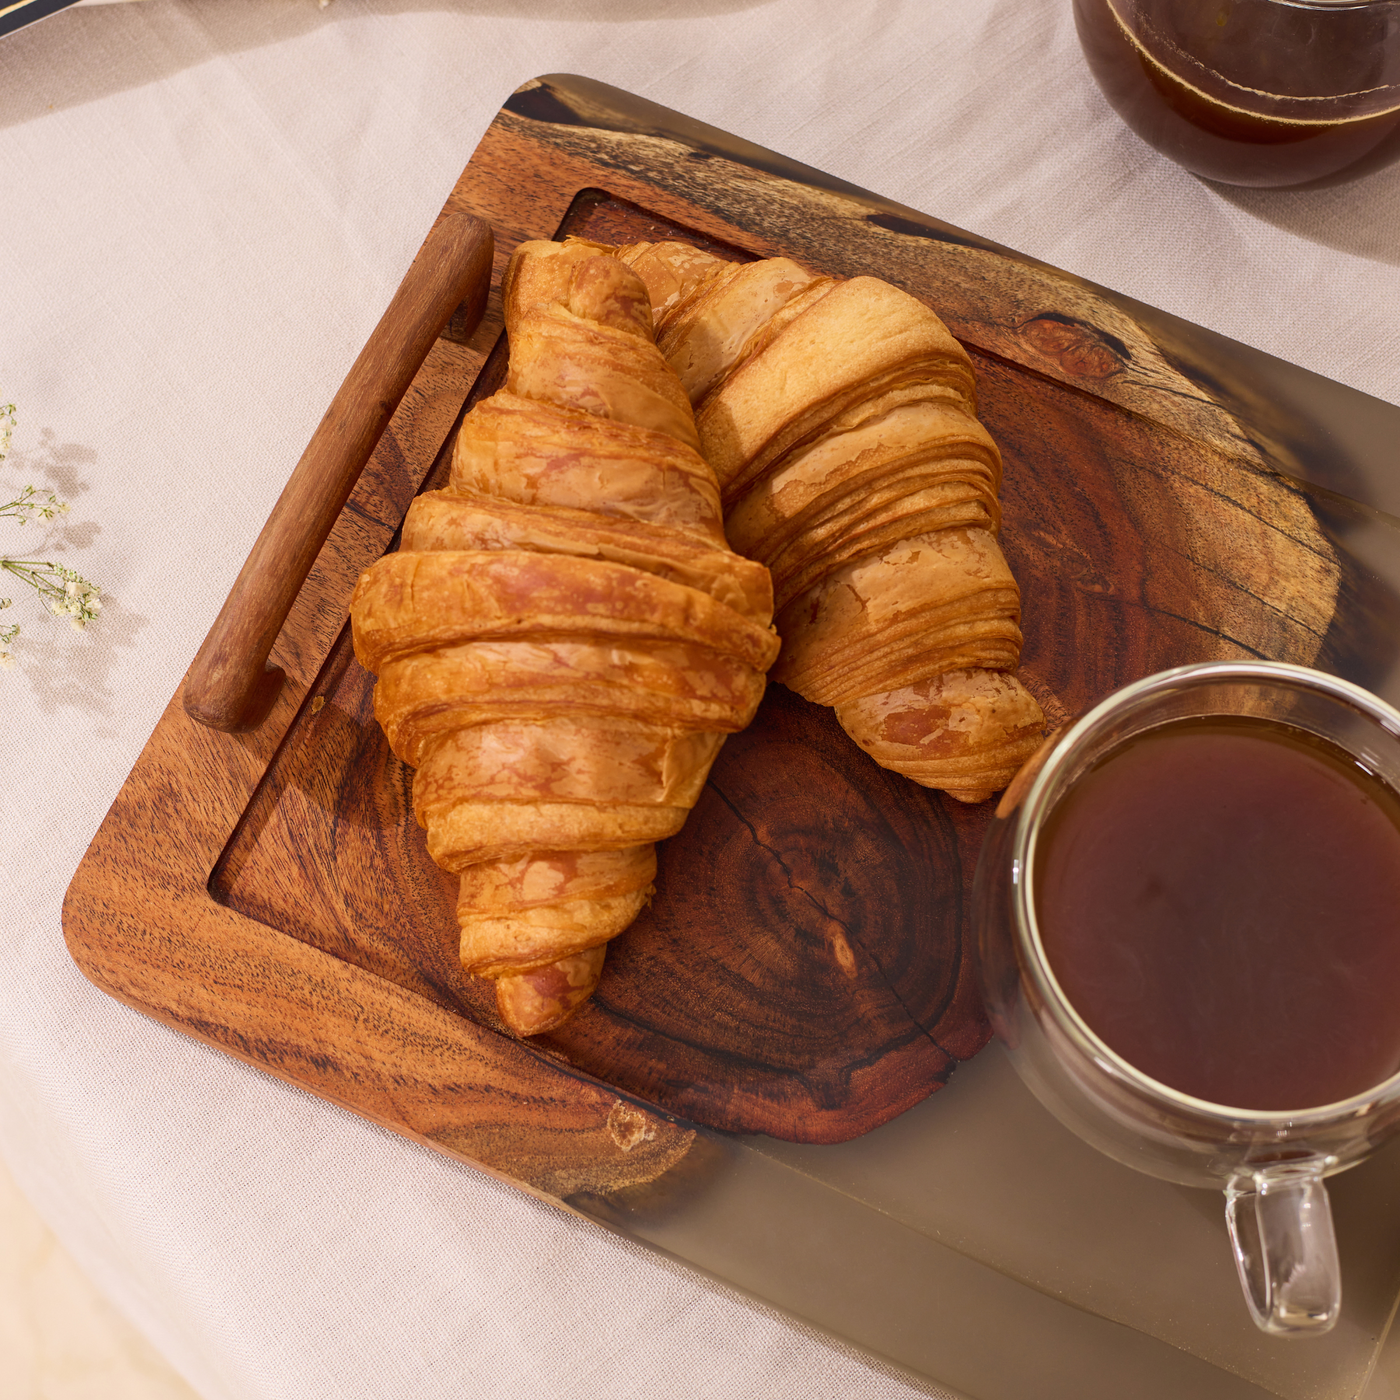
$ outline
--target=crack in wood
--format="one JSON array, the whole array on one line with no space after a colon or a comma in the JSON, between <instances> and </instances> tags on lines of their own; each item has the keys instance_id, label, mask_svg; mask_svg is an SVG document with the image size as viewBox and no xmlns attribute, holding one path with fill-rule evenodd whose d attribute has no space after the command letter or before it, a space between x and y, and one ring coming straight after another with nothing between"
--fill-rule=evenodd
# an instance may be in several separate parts
<instances>
[{"instance_id":1,"label":"crack in wood","mask_svg":"<svg viewBox=\"0 0 1400 1400\"><path fill-rule=\"evenodd\" d=\"M883 984L898 1003L909 1022L944 1054L948 1053L914 1014L886 971L877 955L872 951L849 924L829 911L817 897L799 881L779 851L761 838L755 826L719 786L712 782L710 787L749 833L756 846L770 855L782 871L790 889L806 900L826 919L840 929L849 955L849 941L853 939L874 968ZM833 951L847 976L854 976L854 969L848 971L839 951Z\"/></svg>"}]
</instances>

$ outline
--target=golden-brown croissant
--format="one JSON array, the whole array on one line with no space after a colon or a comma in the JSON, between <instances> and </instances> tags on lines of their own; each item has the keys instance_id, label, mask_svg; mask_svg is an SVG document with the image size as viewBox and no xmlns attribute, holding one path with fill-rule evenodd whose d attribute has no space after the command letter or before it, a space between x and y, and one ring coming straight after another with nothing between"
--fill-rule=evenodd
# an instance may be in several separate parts
<instances>
[{"instance_id":1,"label":"golden-brown croissant","mask_svg":"<svg viewBox=\"0 0 1400 1400\"><path fill-rule=\"evenodd\" d=\"M362 575L351 605L356 655L376 675L375 710L395 754L415 768L414 805L434 861L460 876L458 912L464 969L495 980L498 1009L517 1034L535 1034L556 1026L584 1001L598 983L606 942L633 922L650 893L656 868L653 843L679 831L724 738L751 720L777 649L768 571L727 548L715 475L697 452L698 437L688 396L654 344L649 296L636 273L592 244L526 243L516 251L502 285L511 355L506 389L478 404L462 421L448 489L420 495L405 519L401 548Z\"/></svg>"},{"instance_id":2,"label":"golden-brown croissant","mask_svg":"<svg viewBox=\"0 0 1400 1400\"><path fill-rule=\"evenodd\" d=\"M737 265L673 241L617 249L648 285L657 325L657 341L696 409L701 449L720 481L729 541L737 551L770 566L783 652L772 675L814 702L832 706L846 731L882 765L966 801L980 801L1004 785L1039 744L1045 722L1039 706L1014 675L1021 644L1019 591L998 546L1001 455L977 417L971 360L935 314L917 299L873 277L831 279L781 257Z\"/></svg>"}]
</instances>

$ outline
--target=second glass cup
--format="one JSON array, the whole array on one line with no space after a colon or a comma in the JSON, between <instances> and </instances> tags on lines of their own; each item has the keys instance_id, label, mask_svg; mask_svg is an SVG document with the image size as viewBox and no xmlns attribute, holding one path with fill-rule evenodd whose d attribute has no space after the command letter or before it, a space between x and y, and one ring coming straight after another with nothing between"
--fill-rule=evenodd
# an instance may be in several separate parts
<instances>
[{"instance_id":1,"label":"second glass cup","mask_svg":"<svg viewBox=\"0 0 1400 1400\"><path fill-rule=\"evenodd\" d=\"M1227 183L1249 186L1288 186L1341 172L1365 156L1400 125L1400 4L1395 0L1074 0L1077 29L1091 71L1114 109L1140 137L1191 172Z\"/></svg>"}]
</instances>

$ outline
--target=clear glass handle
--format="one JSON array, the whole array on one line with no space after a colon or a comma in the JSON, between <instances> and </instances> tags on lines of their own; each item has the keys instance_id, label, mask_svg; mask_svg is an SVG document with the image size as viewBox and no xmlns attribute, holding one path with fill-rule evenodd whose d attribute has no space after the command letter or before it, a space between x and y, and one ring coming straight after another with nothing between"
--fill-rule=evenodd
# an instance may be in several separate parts
<instances>
[{"instance_id":1,"label":"clear glass handle","mask_svg":"<svg viewBox=\"0 0 1400 1400\"><path fill-rule=\"evenodd\" d=\"M1323 1163L1311 1161L1270 1166L1234 1178L1226 1191L1226 1218L1239 1276L1251 1316L1259 1329L1274 1335L1320 1334L1332 1328L1340 1311L1341 1279L1330 1205L1322 1177Z\"/></svg>"}]
</instances>

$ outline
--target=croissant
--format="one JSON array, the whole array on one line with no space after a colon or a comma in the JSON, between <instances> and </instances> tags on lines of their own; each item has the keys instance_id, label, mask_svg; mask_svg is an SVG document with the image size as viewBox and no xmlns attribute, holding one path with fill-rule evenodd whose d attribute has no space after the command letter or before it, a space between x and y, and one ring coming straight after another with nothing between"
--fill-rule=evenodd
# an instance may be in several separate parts
<instances>
[{"instance_id":1,"label":"croissant","mask_svg":"<svg viewBox=\"0 0 1400 1400\"><path fill-rule=\"evenodd\" d=\"M420 495L405 517L401 547L362 574L350 605L356 656L377 678L374 710L395 755L414 768L413 805L433 860L460 876L458 907L462 965L471 974L494 979L500 1016L520 1036L560 1025L598 986L606 942L631 924L653 890L656 842L677 833L695 802L724 737L751 721L778 648L768 570L727 548L716 477L697 451L698 433L686 394L654 343L648 293L635 272L593 248L529 242L517 249L502 285L511 355L506 387L468 412L457 436L448 489Z\"/></svg>"},{"instance_id":2,"label":"croissant","mask_svg":"<svg viewBox=\"0 0 1400 1400\"><path fill-rule=\"evenodd\" d=\"M1006 784L1040 742L1045 723L1040 707L1014 674L1021 646L1019 590L998 545L1001 456L978 419L971 360L933 311L915 298L871 276L840 279L818 275L783 257L736 265L679 242L631 244L615 251L642 276L652 300L659 345L695 408L701 448L721 484L729 540L737 551L770 567L783 651L772 675L811 701L832 707L846 732L881 765L968 802L981 801Z\"/></svg>"}]
</instances>

